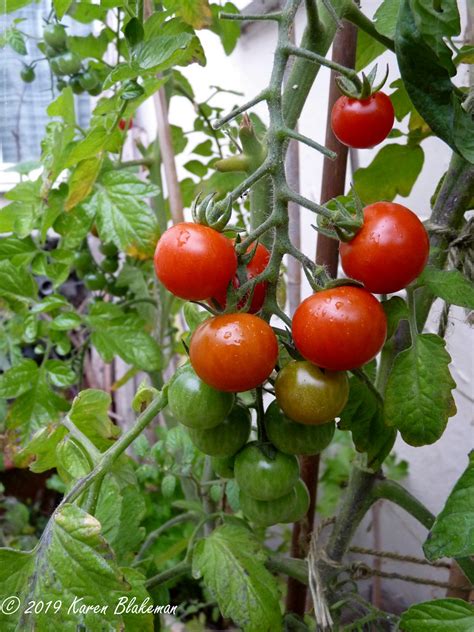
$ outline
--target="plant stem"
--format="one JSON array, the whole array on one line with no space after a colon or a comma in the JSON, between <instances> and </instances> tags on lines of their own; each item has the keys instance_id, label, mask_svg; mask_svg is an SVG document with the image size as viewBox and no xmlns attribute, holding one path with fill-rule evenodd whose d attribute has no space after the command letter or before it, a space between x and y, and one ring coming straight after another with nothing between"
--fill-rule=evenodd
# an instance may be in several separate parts
<instances>
[{"instance_id":1,"label":"plant stem","mask_svg":"<svg viewBox=\"0 0 474 632\"><path fill-rule=\"evenodd\" d=\"M189 511L175 516L161 525L156 529L148 534L148 535L141 547L133 563L133 566L138 565L148 551L162 534L169 529L179 524L196 519L198 515L195 511Z\"/></svg>"},{"instance_id":2,"label":"plant stem","mask_svg":"<svg viewBox=\"0 0 474 632\"><path fill-rule=\"evenodd\" d=\"M178 578L184 575L191 573L191 564L185 561L182 561L171 568L160 573L148 579L145 583L147 590L149 590L157 586Z\"/></svg>"}]
</instances>

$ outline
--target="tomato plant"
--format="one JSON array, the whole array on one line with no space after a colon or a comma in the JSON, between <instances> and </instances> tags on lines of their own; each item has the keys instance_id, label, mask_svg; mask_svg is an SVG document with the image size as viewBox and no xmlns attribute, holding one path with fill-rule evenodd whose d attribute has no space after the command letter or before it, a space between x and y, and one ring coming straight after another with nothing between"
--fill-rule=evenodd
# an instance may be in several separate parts
<instances>
[{"instance_id":1,"label":"tomato plant","mask_svg":"<svg viewBox=\"0 0 474 632\"><path fill-rule=\"evenodd\" d=\"M309 362L293 361L286 365L278 374L275 384L275 393L278 404L286 415L292 420L301 424L307 424L311 425L324 424L332 420L339 415L347 402L349 391L347 376L344 372L335 372L322 370Z\"/></svg>"},{"instance_id":2,"label":"tomato plant","mask_svg":"<svg viewBox=\"0 0 474 632\"><path fill-rule=\"evenodd\" d=\"M181 223L167 230L158 242L154 257L155 269L157 276L166 288L175 295L188 300L201 300L209 298L225 290L236 272L237 266L237 259L232 243L220 233L208 227L189 223Z\"/></svg>"},{"instance_id":3,"label":"tomato plant","mask_svg":"<svg viewBox=\"0 0 474 632\"><path fill-rule=\"evenodd\" d=\"M355 148L369 148L380 143L387 137L393 126L395 116L393 106L389 97L384 92L377 92L369 97L364 99L351 98L344 95L337 100L333 107L331 115L331 123L334 134L342 144Z\"/></svg>"},{"instance_id":4,"label":"tomato plant","mask_svg":"<svg viewBox=\"0 0 474 632\"><path fill-rule=\"evenodd\" d=\"M190 360L196 372L204 382L222 391L236 392L249 390L260 385L269 377L275 366L278 354L278 344L274 332L268 324L257 316L245 313L236 313L214 317L205 321L193 333L190 344Z\"/></svg>"},{"instance_id":5,"label":"tomato plant","mask_svg":"<svg viewBox=\"0 0 474 632\"><path fill-rule=\"evenodd\" d=\"M404 288L417 278L425 267L429 253L429 237L422 223L414 213L400 204L385 202L379 202L364 208L364 225L352 241L340 245L341 262L344 270L347 275L364 283L365 288L371 292L385 294L396 292Z\"/></svg>"},{"instance_id":6,"label":"tomato plant","mask_svg":"<svg viewBox=\"0 0 474 632\"><path fill-rule=\"evenodd\" d=\"M371 361L381 349L385 341L387 330L386 317L382 307L374 296L361 288L350 286L342 286L315 293L303 301L296 311L291 324L296 347L305 358L323 368L332 371L342 371L359 367Z\"/></svg>"},{"instance_id":7,"label":"tomato plant","mask_svg":"<svg viewBox=\"0 0 474 632\"><path fill-rule=\"evenodd\" d=\"M246 443L250 433L251 423L249 411L241 405L237 404L220 424L209 429L203 428L194 428L190 427L189 432L191 438L195 446L205 454L215 457L225 458L234 456Z\"/></svg>"}]
</instances>

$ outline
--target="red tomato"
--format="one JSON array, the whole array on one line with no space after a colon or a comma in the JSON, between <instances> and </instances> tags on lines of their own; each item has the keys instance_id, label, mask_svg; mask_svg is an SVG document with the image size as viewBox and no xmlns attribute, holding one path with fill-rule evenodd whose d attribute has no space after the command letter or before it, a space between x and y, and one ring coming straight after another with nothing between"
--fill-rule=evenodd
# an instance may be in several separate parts
<instances>
[{"instance_id":1,"label":"red tomato","mask_svg":"<svg viewBox=\"0 0 474 632\"><path fill-rule=\"evenodd\" d=\"M251 260L246 267L247 275L247 279L252 279L264 271L267 266L270 259L270 254L266 247L259 243ZM263 281L255 286L254 291L248 312L253 314L258 312L262 308L265 298L267 283ZM213 298L219 305L222 309L226 309L227 287L226 290ZM232 282L235 289L239 287L239 280L236 275ZM238 307L241 308L245 305L246 300L239 301ZM247 250L247 254L253 250L254 245L251 245Z\"/></svg>"},{"instance_id":2,"label":"red tomato","mask_svg":"<svg viewBox=\"0 0 474 632\"><path fill-rule=\"evenodd\" d=\"M154 257L155 270L158 278L169 291L178 297L189 300L205 300L225 290L237 271L237 257L231 241L220 233L210 228L197 224L183 222L176 225L165 231L158 242Z\"/></svg>"},{"instance_id":3,"label":"red tomato","mask_svg":"<svg viewBox=\"0 0 474 632\"><path fill-rule=\"evenodd\" d=\"M429 237L422 223L414 213L402 205L388 202L378 202L364 208L364 224L353 240L340 244L341 264L347 275L364 283L367 290L376 293L391 293L403 289L421 273L427 263L429 252Z\"/></svg>"},{"instance_id":4,"label":"red tomato","mask_svg":"<svg viewBox=\"0 0 474 632\"><path fill-rule=\"evenodd\" d=\"M203 322L195 331L192 336L189 350L191 363L198 376L207 384L219 390L229 392L241 392L255 388L267 379L275 367L278 356L278 342L272 329L262 318L246 313L231 313L233 314L220 315Z\"/></svg>"},{"instance_id":5,"label":"red tomato","mask_svg":"<svg viewBox=\"0 0 474 632\"><path fill-rule=\"evenodd\" d=\"M127 130L132 129L133 125L133 120L131 117L128 121L125 119L121 118L119 121L118 125L119 129L123 131L127 129Z\"/></svg>"},{"instance_id":6,"label":"red tomato","mask_svg":"<svg viewBox=\"0 0 474 632\"><path fill-rule=\"evenodd\" d=\"M394 121L394 109L390 98L382 92L376 92L368 98L360 100L342 95L334 104L331 115L331 123L333 132L340 142L350 147L357 148L369 148L383 141L392 129Z\"/></svg>"},{"instance_id":7,"label":"red tomato","mask_svg":"<svg viewBox=\"0 0 474 632\"><path fill-rule=\"evenodd\" d=\"M304 358L323 368L331 370L347 370L359 367L373 359L381 349L386 337L387 326L385 313L380 303L372 294L361 288L350 286L342 286L315 293L300 304L293 317L292 326L293 339L297 348Z\"/></svg>"}]
</instances>

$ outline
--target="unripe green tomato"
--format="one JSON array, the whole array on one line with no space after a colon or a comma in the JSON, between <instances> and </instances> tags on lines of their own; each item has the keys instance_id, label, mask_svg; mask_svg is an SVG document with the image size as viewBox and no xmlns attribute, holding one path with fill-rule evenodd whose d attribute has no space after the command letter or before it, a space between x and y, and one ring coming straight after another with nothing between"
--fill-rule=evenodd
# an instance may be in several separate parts
<instances>
[{"instance_id":1,"label":"unripe green tomato","mask_svg":"<svg viewBox=\"0 0 474 632\"><path fill-rule=\"evenodd\" d=\"M81 85L83 89L88 91L96 87L99 83L99 79L97 73L93 70L87 70L81 74L79 78Z\"/></svg>"},{"instance_id":2,"label":"unripe green tomato","mask_svg":"<svg viewBox=\"0 0 474 632\"><path fill-rule=\"evenodd\" d=\"M248 439L251 428L251 418L248 409L238 403L230 412L222 423L210 429L203 429L189 428L189 434L195 446L205 454L216 457L229 457L234 455L244 446Z\"/></svg>"},{"instance_id":3,"label":"unripe green tomato","mask_svg":"<svg viewBox=\"0 0 474 632\"><path fill-rule=\"evenodd\" d=\"M241 508L246 518L257 525L266 527L277 524L288 522L290 517L296 509L297 494L294 486L290 492L276 499L269 501L264 501L253 498L241 490L239 496Z\"/></svg>"},{"instance_id":4,"label":"unripe green tomato","mask_svg":"<svg viewBox=\"0 0 474 632\"><path fill-rule=\"evenodd\" d=\"M251 442L236 457L234 471L236 480L241 490L246 494L258 500L268 501L276 499L287 494L291 491L299 477L299 464L295 456L282 453L269 444L260 445L256 442Z\"/></svg>"},{"instance_id":5,"label":"unripe green tomato","mask_svg":"<svg viewBox=\"0 0 474 632\"><path fill-rule=\"evenodd\" d=\"M84 90L81 84L79 76L75 76L70 79L69 84L71 87L74 94L81 94L85 91Z\"/></svg>"},{"instance_id":6,"label":"unripe green tomato","mask_svg":"<svg viewBox=\"0 0 474 632\"><path fill-rule=\"evenodd\" d=\"M273 444L277 448L284 453L298 455L314 455L319 453L329 445L334 435L335 429L335 425L334 421L313 426L292 421L282 412L277 401L273 401L267 409L264 419L266 431L269 439Z\"/></svg>"},{"instance_id":7,"label":"unripe green tomato","mask_svg":"<svg viewBox=\"0 0 474 632\"><path fill-rule=\"evenodd\" d=\"M106 285L106 279L104 275L100 272L94 273L89 273L85 275L84 279L84 283L87 288L92 291L96 291L104 289Z\"/></svg>"},{"instance_id":8,"label":"unripe green tomato","mask_svg":"<svg viewBox=\"0 0 474 632\"><path fill-rule=\"evenodd\" d=\"M97 96L98 95L102 92L102 83L99 82L94 88L88 90L89 95L93 96Z\"/></svg>"},{"instance_id":9,"label":"unripe green tomato","mask_svg":"<svg viewBox=\"0 0 474 632\"><path fill-rule=\"evenodd\" d=\"M51 59L59 55L60 53L59 51L49 45L45 42L43 48L45 56L49 59Z\"/></svg>"},{"instance_id":10,"label":"unripe green tomato","mask_svg":"<svg viewBox=\"0 0 474 632\"><path fill-rule=\"evenodd\" d=\"M29 66L26 66L21 70L20 75L22 80L26 83L30 83L34 81L36 77L35 72L33 67Z\"/></svg>"},{"instance_id":11,"label":"unripe green tomato","mask_svg":"<svg viewBox=\"0 0 474 632\"><path fill-rule=\"evenodd\" d=\"M108 257L101 262L100 266L103 271L107 273L113 273L117 270L119 266L119 262L117 257L110 258Z\"/></svg>"},{"instance_id":12,"label":"unripe green tomato","mask_svg":"<svg viewBox=\"0 0 474 632\"><path fill-rule=\"evenodd\" d=\"M112 295L118 297L122 297L126 296L129 292L129 288L126 286L118 285L117 281L107 282L107 291Z\"/></svg>"},{"instance_id":13,"label":"unripe green tomato","mask_svg":"<svg viewBox=\"0 0 474 632\"><path fill-rule=\"evenodd\" d=\"M60 91L61 91L68 86L68 83L65 81L61 79L59 80L58 80L56 85L59 92Z\"/></svg>"},{"instance_id":14,"label":"unripe green tomato","mask_svg":"<svg viewBox=\"0 0 474 632\"><path fill-rule=\"evenodd\" d=\"M221 424L230 412L234 404L235 398L234 394L219 391L209 386L198 377L191 366L187 364L177 372L171 382L168 392L168 406L175 418L183 424L191 428L206 429L212 428Z\"/></svg>"},{"instance_id":15,"label":"unripe green tomato","mask_svg":"<svg viewBox=\"0 0 474 632\"><path fill-rule=\"evenodd\" d=\"M117 255L118 253L118 249L116 245L112 242L107 242L109 243L102 243L99 247L100 252L105 256L108 257L113 257Z\"/></svg>"},{"instance_id":16,"label":"unripe green tomato","mask_svg":"<svg viewBox=\"0 0 474 632\"><path fill-rule=\"evenodd\" d=\"M324 424L332 420L340 414L347 402L349 394L349 385L346 371L332 371L324 370L307 361L292 361L279 372L275 382L275 390L276 398L280 407L288 418L298 423L311 425Z\"/></svg>"},{"instance_id":17,"label":"unripe green tomato","mask_svg":"<svg viewBox=\"0 0 474 632\"><path fill-rule=\"evenodd\" d=\"M290 523L297 522L304 518L308 511L310 503L310 496L307 487L302 479L299 479L294 488L296 495L296 501L294 506L288 512L286 519L281 521Z\"/></svg>"},{"instance_id":18,"label":"unripe green tomato","mask_svg":"<svg viewBox=\"0 0 474 632\"><path fill-rule=\"evenodd\" d=\"M212 457L211 461L213 470L214 470L215 474L223 478L232 479L234 476L234 466L235 460L234 455L230 457Z\"/></svg>"},{"instance_id":19,"label":"unripe green tomato","mask_svg":"<svg viewBox=\"0 0 474 632\"><path fill-rule=\"evenodd\" d=\"M61 76L70 75L74 75L80 72L81 68L81 60L80 56L73 52L68 51L50 60L50 65L53 73Z\"/></svg>"},{"instance_id":20,"label":"unripe green tomato","mask_svg":"<svg viewBox=\"0 0 474 632\"><path fill-rule=\"evenodd\" d=\"M86 274L94 269L94 261L89 251L87 250L81 250L76 253L74 257L74 266L76 270L77 275L81 278Z\"/></svg>"},{"instance_id":21,"label":"unripe green tomato","mask_svg":"<svg viewBox=\"0 0 474 632\"><path fill-rule=\"evenodd\" d=\"M60 51L66 48L67 37L66 30L63 25L57 24L50 24L45 27L43 32L43 36L44 40L48 45L56 50Z\"/></svg>"}]
</instances>

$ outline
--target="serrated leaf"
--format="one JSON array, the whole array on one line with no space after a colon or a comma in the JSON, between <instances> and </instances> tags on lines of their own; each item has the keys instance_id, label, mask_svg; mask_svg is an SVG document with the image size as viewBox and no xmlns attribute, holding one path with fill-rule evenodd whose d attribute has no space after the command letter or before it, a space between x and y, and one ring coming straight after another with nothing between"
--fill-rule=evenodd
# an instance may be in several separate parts
<instances>
[{"instance_id":1,"label":"serrated leaf","mask_svg":"<svg viewBox=\"0 0 474 632\"><path fill-rule=\"evenodd\" d=\"M80 162L73 171L68 182L69 188L69 192L64 207L67 212L85 199L90 193L101 169L103 159L101 155L93 158L87 159Z\"/></svg>"},{"instance_id":2,"label":"serrated leaf","mask_svg":"<svg viewBox=\"0 0 474 632\"><path fill-rule=\"evenodd\" d=\"M103 450L110 446L111 442L120 434L120 430L117 426L113 424L108 415L108 411L111 404L111 399L109 394L97 389L87 389L79 393L74 399L68 415L70 419L98 448Z\"/></svg>"},{"instance_id":3,"label":"serrated leaf","mask_svg":"<svg viewBox=\"0 0 474 632\"><path fill-rule=\"evenodd\" d=\"M264 566L265 555L260 543L250 531L245 528L232 525L224 525L214 530L210 536L198 542L194 550L192 567L194 577L202 577L206 586L215 598L224 617L229 617L246 632L276 632L282 629L282 620L279 602L279 592L275 579Z\"/></svg>"},{"instance_id":4,"label":"serrated leaf","mask_svg":"<svg viewBox=\"0 0 474 632\"><path fill-rule=\"evenodd\" d=\"M95 214L99 236L103 242L113 242L123 251L133 257L140 258L152 258L159 234L159 230L156 219L149 206L145 203L144 198L157 195L159 191L156 186L145 182L132 173L126 170L112 170L104 173L98 181L95 193L84 205L89 214Z\"/></svg>"},{"instance_id":5,"label":"serrated leaf","mask_svg":"<svg viewBox=\"0 0 474 632\"><path fill-rule=\"evenodd\" d=\"M10 399L15 398L31 389L31 386L37 379L39 369L37 363L30 359L24 359L0 376L0 398Z\"/></svg>"},{"instance_id":6,"label":"serrated leaf","mask_svg":"<svg viewBox=\"0 0 474 632\"><path fill-rule=\"evenodd\" d=\"M158 68L162 70L168 67L175 65L180 59L193 39L193 35L189 33L181 33L174 35L163 35L155 37L147 41L142 42L135 47L132 54L132 62L141 70L155 70Z\"/></svg>"},{"instance_id":7,"label":"serrated leaf","mask_svg":"<svg viewBox=\"0 0 474 632\"><path fill-rule=\"evenodd\" d=\"M25 269L14 266L10 261L4 260L0 262L0 297L4 297L7 300L12 300L16 302L29 303L36 299L37 295L37 286L32 277Z\"/></svg>"},{"instance_id":8,"label":"serrated leaf","mask_svg":"<svg viewBox=\"0 0 474 632\"><path fill-rule=\"evenodd\" d=\"M53 4L56 15L59 20L61 20L69 8L72 3L72 0L53 0Z\"/></svg>"},{"instance_id":9,"label":"serrated leaf","mask_svg":"<svg viewBox=\"0 0 474 632\"><path fill-rule=\"evenodd\" d=\"M358 169L354 174L354 188L365 205L381 200L393 200L397 194L405 197L409 195L416 180L422 168L424 160L424 153L419 145L409 145L389 144L382 148L367 167Z\"/></svg>"},{"instance_id":10,"label":"serrated leaf","mask_svg":"<svg viewBox=\"0 0 474 632\"><path fill-rule=\"evenodd\" d=\"M449 418L455 414L456 408L451 391L456 385L449 371L450 356L445 348L445 340L433 334L418 334L410 348L403 351L396 357L386 386L384 414L386 425L397 427L406 443L415 446L431 444L438 440L444 432Z\"/></svg>"},{"instance_id":11,"label":"serrated leaf","mask_svg":"<svg viewBox=\"0 0 474 632\"><path fill-rule=\"evenodd\" d=\"M58 360L51 359L46 361L44 367L48 374L48 377L52 385L62 388L73 385L77 380L76 374L69 363Z\"/></svg>"},{"instance_id":12,"label":"serrated leaf","mask_svg":"<svg viewBox=\"0 0 474 632\"><path fill-rule=\"evenodd\" d=\"M44 609L39 613L21 614L30 600L62 603L61 614L61 628L65 630L77 629L81 625L91 630L111 630L125 629L125 617L115 612L119 598L134 595L139 604L147 595L144 585L144 577L137 572L119 567L109 546L102 535L100 522L77 506L66 504L55 513L46 528L40 545L31 551L25 552L8 549L0 549L0 591L2 595L17 595L23 607L11 615L0 614L0 628L8 632L18 629L33 629L41 631L51 630L52 615ZM153 632L153 615L128 615L127 629ZM91 594L95 603L106 606L106 611L81 613L76 612L80 605L91 604ZM71 607L76 598L76 608Z\"/></svg>"},{"instance_id":13,"label":"serrated leaf","mask_svg":"<svg viewBox=\"0 0 474 632\"><path fill-rule=\"evenodd\" d=\"M474 628L474 606L460 599L439 599L413 605L405 612L402 615L399 628L405 632L471 632Z\"/></svg>"},{"instance_id":14,"label":"serrated leaf","mask_svg":"<svg viewBox=\"0 0 474 632\"><path fill-rule=\"evenodd\" d=\"M17 29L13 27L9 27L5 32L5 37L6 41L11 48L17 53L21 55L27 55L28 52L26 46L25 39L22 33Z\"/></svg>"},{"instance_id":15,"label":"serrated leaf","mask_svg":"<svg viewBox=\"0 0 474 632\"><path fill-rule=\"evenodd\" d=\"M470 309L474 309L474 284L465 277L462 273L457 270L440 270L428 265L417 280L417 286L426 286L435 296L440 298L449 303Z\"/></svg>"},{"instance_id":16,"label":"serrated leaf","mask_svg":"<svg viewBox=\"0 0 474 632\"><path fill-rule=\"evenodd\" d=\"M183 21L191 26L195 29L201 29L210 25L212 18L211 11L208 0L165 0L164 5L166 9L175 12Z\"/></svg>"},{"instance_id":17,"label":"serrated leaf","mask_svg":"<svg viewBox=\"0 0 474 632\"><path fill-rule=\"evenodd\" d=\"M442 511L437 517L433 526L423 547L424 552L428 560L432 561L444 557L466 557L474 555L474 450L469 454L469 462L468 466L453 488Z\"/></svg>"},{"instance_id":18,"label":"serrated leaf","mask_svg":"<svg viewBox=\"0 0 474 632\"><path fill-rule=\"evenodd\" d=\"M23 239L13 236L4 237L0 239L0 260L9 260L13 265L17 266L28 265L37 252L37 249L35 244L31 237L27 237Z\"/></svg>"},{"instance_id":19,"label":"serrated leaf","mask_svg":"<svg viewBox=\"0 0 474 632\"><path fill-rule=\"evenodd\" d=\"M106 151L117 152L122 144L122 136L118 129L109 132L105 127L92 127L87 135L81 140L71 146L63 162L63 167L71 167L84 160L97 157L101 152Z\"/></svg>"},{"instance_id":20,"label":"serrated leaf","mask_svg":"<svg viewBox=\"0 0 474 632\"><path fill-rule=\"evenodd\" d=\"M52 117L59 117L63 119L65 123L73 127L75 123L75 116L74 95L70 86L64 88L55 100L51 102L47 108L47 114Z\"/></svg>"}]
</instances>

